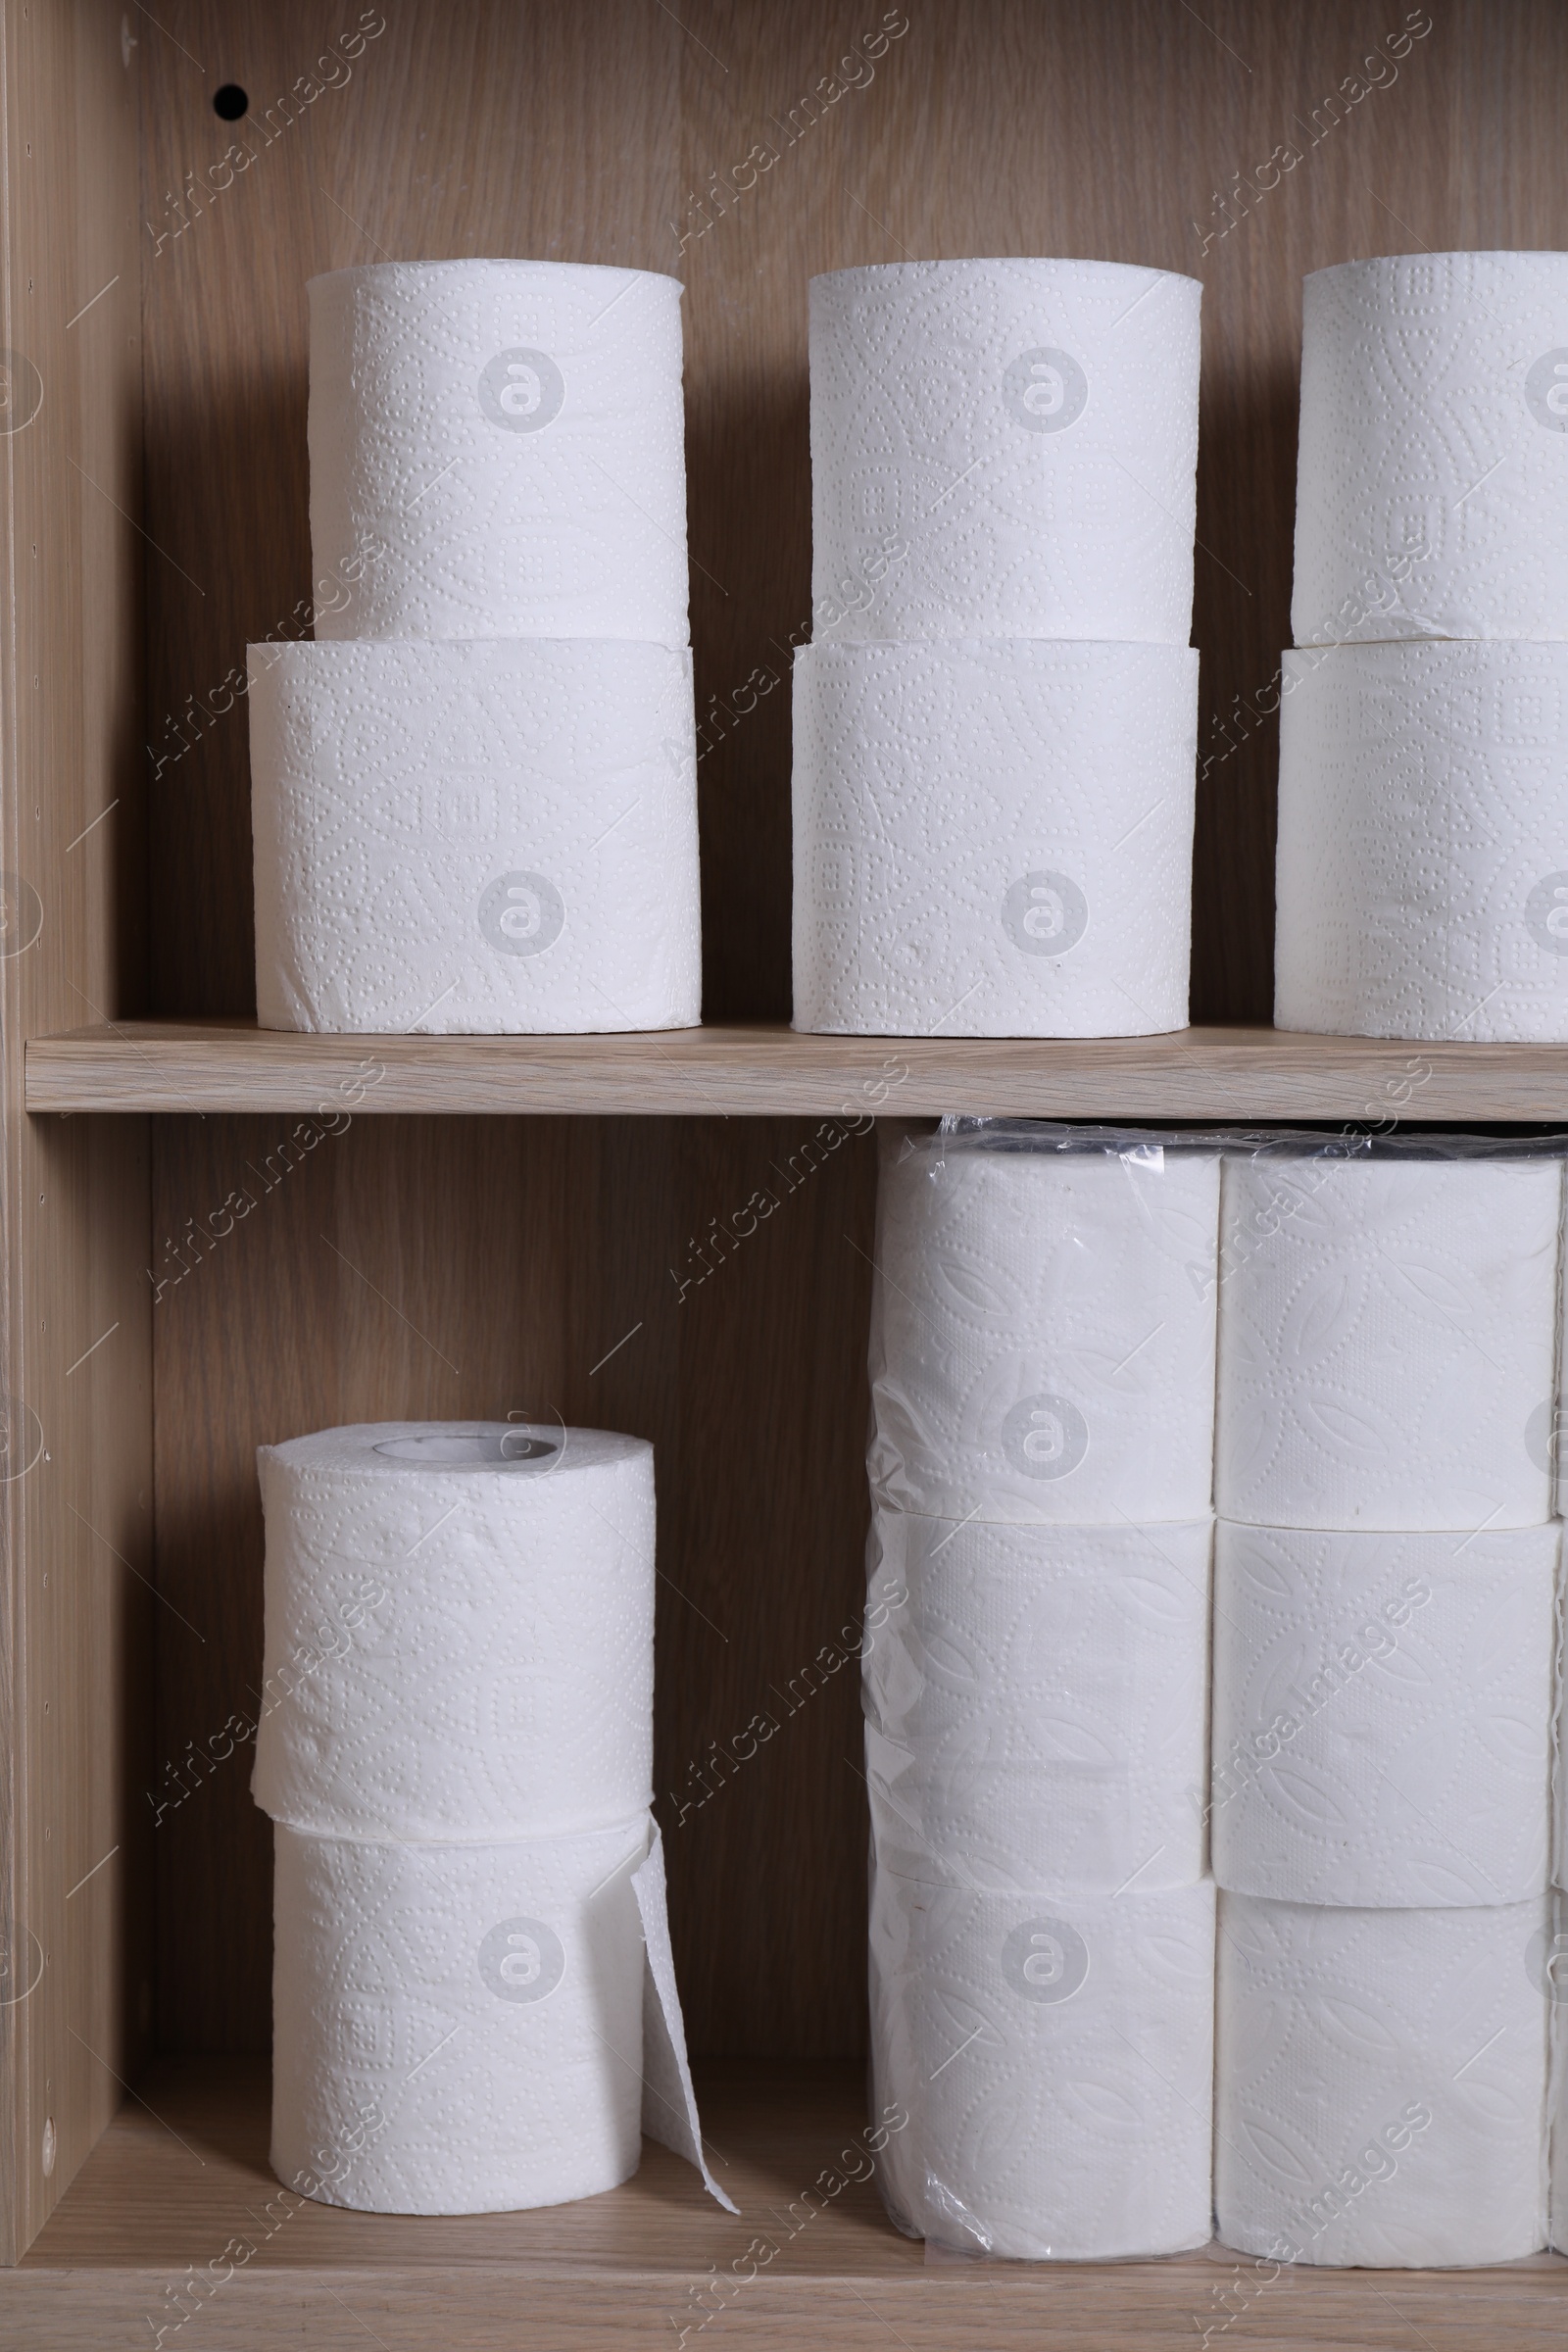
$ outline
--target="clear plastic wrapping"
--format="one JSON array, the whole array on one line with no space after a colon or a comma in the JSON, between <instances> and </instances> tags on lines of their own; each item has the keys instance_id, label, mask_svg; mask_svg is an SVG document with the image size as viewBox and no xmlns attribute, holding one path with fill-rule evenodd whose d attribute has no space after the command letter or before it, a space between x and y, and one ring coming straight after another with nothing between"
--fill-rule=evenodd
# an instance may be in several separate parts
<instances>
[{"instance_id":1,"label":"clear plastic wrapping","mask_svg":"<svg viewBox=\"0 0 1568 2352\"><path fill-rule=\"evenodd\" d=\"M878 1631L863 1665L872 1840L870 1982L875 2100L910 2119L882 2160L889 2213L935 2255L1088 2260L1159 2255L1207 2238L1216 2167L1221 2237L1246 2253L1328 2263L1509 2261L1568 2235L1568 1936L1549 1912L1568 1841L1550 1793L1562 1700L1558 1523L1564 1137L1141 1130L954 1118L885 1137L872 1312L869 1584ZM1215 1880L1221 1920L1243 1923L1250 1944L1214 1971ZM1429 2122L1371 2114L1383 2091Z\"/></svg>"}]
</instances>

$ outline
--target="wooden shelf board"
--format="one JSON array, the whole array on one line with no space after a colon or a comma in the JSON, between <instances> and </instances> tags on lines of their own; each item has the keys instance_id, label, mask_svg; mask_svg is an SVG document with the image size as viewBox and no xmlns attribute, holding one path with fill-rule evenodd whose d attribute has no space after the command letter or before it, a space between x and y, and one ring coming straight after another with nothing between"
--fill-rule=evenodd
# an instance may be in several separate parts
<instances>
[{"instance_id":1,"label":"wooden shelf board","mask_svg":"<svg viewBox=\"0 0 1568 2352\"><path fill-rule=\"evenodd\" d=\"M1149 2340L1187 2340L1237 2308L1248 2341L1373 2346L1418 2340L1448 2347L1568 2329L1568 2264L1550 2256L1485 2272L1374 2274L1298 2269L1268 2279L1243 2260L1243 2296L1234 2289L1235 2257L1219 2246L1158 2262L1058 2267L936 2263L890 2227L868 2179L826 2200L808 2198L810 2183L854 2171L864 2112L861 2069L835 2064L734 2064L698 2070L707 2129L741 2217L724 2216L681 2162L650 2144L635 2180L608 2195L539 2212L442 2220L369 2216L282 2197L268 2166L268 2076L261 2061L163 2061L96 2146L19 2270L0 2275L0 2341L48 2341L54 2352L156 2338L157 2326L180 2316L166 2288L235 2265L238 2240L255 2249L202 2298L202 2310L166 2341L274 2349L280 2329L319 2347L380 2342L594 2352L631 2342L739 2343L905 2346L914 2352L1084 2343L1104 2352L1146 2352ZM692 2291L714 2268L736 2283L706 2329ZM776 2249L752 2278L736 2276L759 2262L758 2240Z\"/></svg>"},{"instance_id":2,"label":"wooden shelf board","mask_svg":"<svg viewBox=\"0 0 1568 2352\"><path fill-rule=\"evenodd\" d=\"M796 1034L782 1025L718 1025L684 1031L571 1037L325 1036L265 1031L243 1020L109 1022L30 1040L26 1049L26 1106L31 1112L214 1112L546 1113L858 1116L958 1112L1108 1119L1568 1121L1568 1046L1422 1044L1300 1035L1255 1027L1208 1027L1145 1038L1076 1041L853 1038Z\"/></svg>"}]
</instances>

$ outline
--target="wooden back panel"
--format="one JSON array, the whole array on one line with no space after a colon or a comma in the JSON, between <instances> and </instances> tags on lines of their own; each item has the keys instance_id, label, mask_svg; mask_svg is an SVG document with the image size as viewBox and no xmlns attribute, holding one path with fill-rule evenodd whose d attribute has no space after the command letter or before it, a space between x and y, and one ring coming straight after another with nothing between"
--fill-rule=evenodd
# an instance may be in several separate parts
<instances>
[{"instance_id":1,"label":"wooden back panel","mask_svg":"<svg viewBox=\"0 0 1568 2352\"><path fill-rule=\"evenodd\" d=\"M1400 56L1363 63L1406 12L1262 0L947 0L886 12L903 30L870 58L882 8L755 0L625 1L402 0L351 60L352 10L310 0L169 0L142 40L146 557L153 1012L244 1011L251 1003L248 790L243 702L215 710L249 639L298 632L311 593L305 436L305 278L370 259L516 253L645 266L685 277L693 634L702 716L718 716L701 776L709 1016L780 1016L788 1009L788 660L809 613L806 287L812 271L915 255L1078 253L1193 271L1206 283L1195 639L1203 651L1203 774L1195 867L1195 1014L1266 1019L1270 1001L1274 725L1258 712L1289 631L1300 274L1352 255L1453 246L1568 245L1557 142L1568 16L1553 0L1449 0ZM203 1643L160 1610L159 1771L244 1710L259 1656L259 1528L250 1451L258 1441L351 1417L542 1405L657 1440L662 1499L659 1749L681 1965L699 2049L795 2052L853 2049L860 2031L862 1833L853 1667L836 1673L744 1764L714 1760L849 1619L861 1573L864 1311L874 1186L867 1143L846 1140L791 1191L783 1177L807 1123L380 1122L312 1145L156 1309L159 1574ZM241 1757L161 1820L162 2034L172 2044L257 2046L267 2036L268 1836L249 1808ZM273 1152L289 1122L166 1119L157 1129L155 1261ZM770 1184L780 1207L676 1304L690 1247ZM210 93L229 79L252 93L248 122L219 124ZM773 682L748 712L733 698L760 670ZM711 1794L679 1813L705 1756Z\"/></svg>"}]
</instances>

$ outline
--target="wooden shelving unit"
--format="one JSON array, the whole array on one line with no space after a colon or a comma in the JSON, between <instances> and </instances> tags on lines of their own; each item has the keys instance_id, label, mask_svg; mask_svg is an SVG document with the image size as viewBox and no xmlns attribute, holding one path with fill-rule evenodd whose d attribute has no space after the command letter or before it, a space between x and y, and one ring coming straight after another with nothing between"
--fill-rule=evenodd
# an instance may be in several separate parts
<instances>
[{"instance_id":1,"label":"wooden shelving unit","mask_svg":"<svg viewBox=\"0 0 1568 2352\"><path fill-rule=\"evenodd\" d=\"M964 2351L1042 2344L1407 2347L1562 2341L1568 2263L1473 2274L1254 2274L1223 2252L1099 2268L943 2265L896 2233L862 2182L794 2230L788 2218L863 2127L865 1825L855 1673L836 1674L744 1770L700 1772L863 1603L865 1353L879 1119L961 1111L1120 1122L1568 1125L1568 1047L1409 1046L1271 1032L1274 679L1289 626L1301 274L1350 256L1451 247L1568 247L1560 157L1568 20L1559 0L1445 0L1388 75L1358 81L1368 45L1394 28L1355 0L909 0L902 12L826 0L406 0L361 13L316 0L31 0L0 10L0 2342L73 2352L150 2342L232 2238L257 2248L164 2345L587 2352L678 2340L704 2283L769 2236L780 2250L688 2343ZM343 1421L520 1411L639 1433L657 1445L661 1508L656 1766L678 1972L711 2136L743 2212L729 2221L661 2150L613 2195L536 2215L420 2223L307 2207L268 2226L270 1839L240 1764L189 1769L262 1677L257 1445ZM649 1037L328 1039L254 1028L245 645L310 630L305 279L366 261L504 254L637 265L683 278L708 1028ZM805 286L813 271L893 259L1078 254L1190 271L1205 281L1194 639L1202 653L1191 1031L1085 1043L803 1038L789 1032L790 657L811 628ZM214 112L222 84L249 92L243 118Z\"/></svg>"},{"instance_id":2,"label":"wooden shelving unit","mask_svg":"<svg viewBox=\"0 0 1568 2352\"><path fill-rule=\"evenodd\" d=\"M747 2064L699 2071L706 2127L742 2218L723 2216L681 2162L651 2145L633 2181L604 2196L542 2212L435 2221L353 2214L281 2195L267 2162L269 2079L260 2062L162 2062L105 2133L0 2304L53 2352L94 2352L189 2312L188 2329L167 2341L258 2346L298 2337L315 2346L456 2344L478 2351L557 2342L589 2352L642 2343L701 2345L893 2347L941 2352L968 2342L1004 2352L1067 2345L1120 2352L1199 2341L1208 2327L1245 2345L1428 2344L1440 2351L1546 2342L1560 2331L1568 2266L1551 2258L1456 2274L1350 2273L1253 2264L1217 2245L1161 2261L1061 2268L934 2261L888 2226L858 2148L865 2107L859 2068Z\"/></svg>"},{"instance_id":3,"label":"wooden shelving unit","mask_svg":"<svg viewBox=\"0 0 1568 2352\"><path fill-rule=\"evenodd\" d=\"M25 1100L30 1112L308 1112L324 1107L377 1113L865 1117L957 1112L1100 1121L1568 1122L1568 1047L1427 1045L1306 1036L1258 1027L1204 1027L1146 1038L1074 1041L891 1039L798 1035L783 1024L721 1024L669 1033L548 1038L292 1035L236 1020L106 1022L28 1042Z\"/></svg>"}]
</instances>

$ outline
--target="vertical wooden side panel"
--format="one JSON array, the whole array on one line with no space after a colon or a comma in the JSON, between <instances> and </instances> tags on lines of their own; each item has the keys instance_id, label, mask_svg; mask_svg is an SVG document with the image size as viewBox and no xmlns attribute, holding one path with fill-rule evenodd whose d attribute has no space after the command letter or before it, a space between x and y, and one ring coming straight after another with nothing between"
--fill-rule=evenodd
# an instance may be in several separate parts
<instances>
[{"instance_id":1,"label":"vertical wooden side panel","mask_svg":"<svg viewBox=\"0 0 1568 2352\"><path fill-rule=\"evenodd\" d=\"M28 1035L138 1007L143 901L137 645L140 358L134 216L137 59L119 8L100 0L6 1L0 44L6 368L0 452L5 564L0 803L0 1114L3 1124L5 1322L0 1503L4 1547L0 1829L5 1840L0 2002L0 2259L20 2256L119 2102L150 2023L148 1841L126 1801L150 1720L151 1474L145 1120L28 1121L22 1107L23 1046Z\"/></svg>"}]
</instances>

